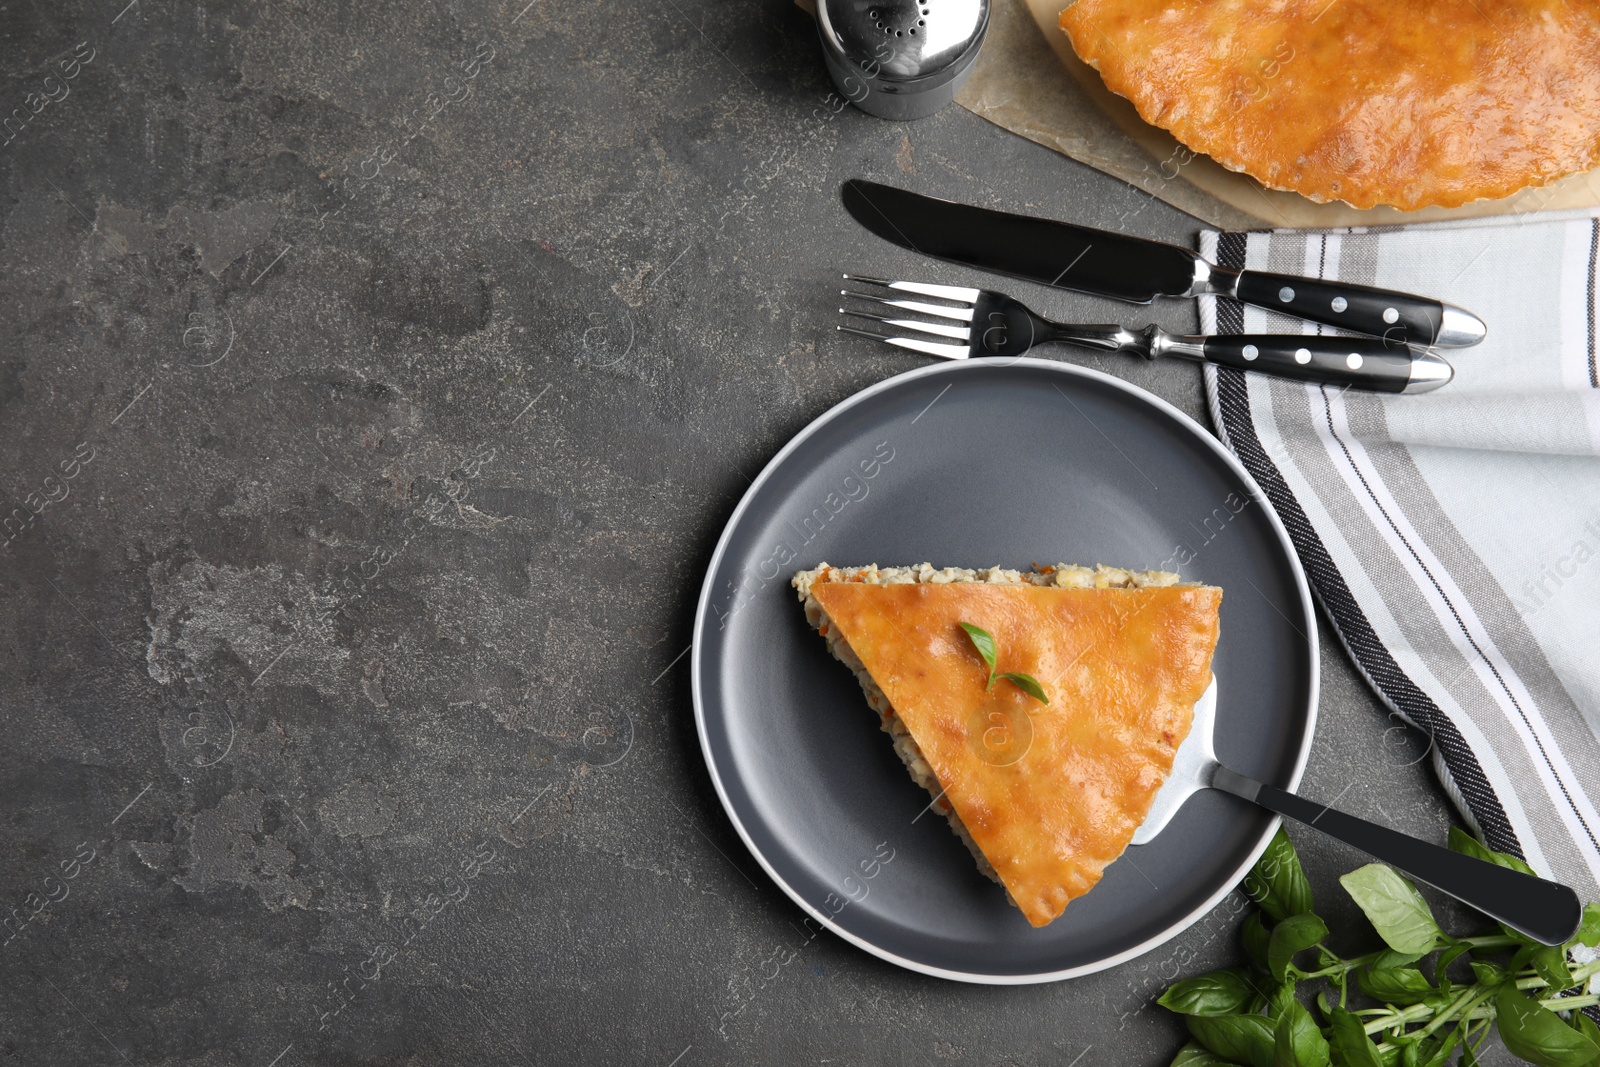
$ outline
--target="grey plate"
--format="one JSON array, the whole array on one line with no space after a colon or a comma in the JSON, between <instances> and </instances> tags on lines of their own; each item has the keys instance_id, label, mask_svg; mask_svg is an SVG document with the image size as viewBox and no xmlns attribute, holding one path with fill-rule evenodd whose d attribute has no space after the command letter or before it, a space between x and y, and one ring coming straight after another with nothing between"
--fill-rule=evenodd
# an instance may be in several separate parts
<instances>
[{"instance_id":1,"label":"grey plate","mask_svg":"<svg viewBox=\"0 0 1600 1067\"><path fill-rule=\"evenodd\" d=\"M900 764L852 676L809 628L788 580L795 570L822 562L1016 567L1059 562L1169 568L1224 589L1221 636L1213 667L1220 684L1216 747L1227 766L1288 789L1298 784L1312 736L1318 688L1316 629L1308 587L1284 530L1245 470L1201 427L1168 404L1115 378L1062 363L1022 358L1008 363L955 361L902 374L853 396L813 422L773 458L737 507L713 556L697 611L691 671L698 728L712 779L735 827L764 869L802 908L839 935L876 955L930 975L986 983L1035 983L1092 972L1149 951L1199 919L1242 879L1278 824L1269 814L1209 789L1190 799L1162 834L1109 866L1101 883L1045 929L1033 929L973 861Z\"/></svg>"}]
</instances>

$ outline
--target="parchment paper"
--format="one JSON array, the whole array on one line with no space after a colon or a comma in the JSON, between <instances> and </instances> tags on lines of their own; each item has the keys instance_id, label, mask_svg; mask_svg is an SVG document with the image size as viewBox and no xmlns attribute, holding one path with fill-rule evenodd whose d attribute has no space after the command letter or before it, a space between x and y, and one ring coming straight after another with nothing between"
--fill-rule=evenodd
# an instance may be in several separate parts
<instances>
[{"instance_id":1,"label":"parchment paper","mask_svg":"<svg viewBox=\"0 0 1600 1067\"><path fill-rule=\"evenodd\" d=\"M991 24L980 58L955 101L970 111L1006 129L1123 180L1219 228L1316 228L1389 225L1600 206L1600 170L1573 176L1543 188L1526 190L1504 200L1480 202L1457 208L1428 208L1410 213L1387 207L1361 210L1341 203L1319 204L1295 193L1267 190L1254 180L1183 148L1170 134L1141 120L1130 102L1108 91L1096 72L1077 58L1056 20L1066 0L992 0Z\"/></svg>"}]
</instances>

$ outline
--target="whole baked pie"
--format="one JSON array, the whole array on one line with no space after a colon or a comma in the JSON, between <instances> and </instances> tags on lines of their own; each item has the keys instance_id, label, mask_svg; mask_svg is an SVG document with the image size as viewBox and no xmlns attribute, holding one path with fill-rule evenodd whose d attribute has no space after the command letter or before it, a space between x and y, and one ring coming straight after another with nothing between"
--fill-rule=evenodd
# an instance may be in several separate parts
<instances>
[{"instance_id":1,"label":"whole baked pie","mask_svg":"<svg viewBox=\"0 0 1600 1067\"><path fill-rule=\"evenodd\" d=\"M1181 143L1273 188L1296 191L1316 201L1341 200L1360 208L1384 204L1406 209L1463 204L1545 184L1600 163L1600 4L1581 0L1077 0L1059 16L1077 54L1099 72L1109 89L1131 100L1144 120L1170 131Z\"/></svg>"},{"instance_id":2,"label":"whole baked pie","mask_svg":"<svg viewBox=\"0 0 1600 1067\"><path fill-rule=\"evenodd\" d=\"M1061 566L1029 572L922 567L832 567L825 564L793 578L809 621L826 640L833 655L852 668L898 755L987 875L998 881L1032 926L1045 926L1100 880L1104 868L1124 852L1171 769L1176 752L1191 727L1193 707L1210 682L1221 589L1179 582L1177 574ZM973 632L990 642L986 656Z\"/></svg>"}]
</instances>

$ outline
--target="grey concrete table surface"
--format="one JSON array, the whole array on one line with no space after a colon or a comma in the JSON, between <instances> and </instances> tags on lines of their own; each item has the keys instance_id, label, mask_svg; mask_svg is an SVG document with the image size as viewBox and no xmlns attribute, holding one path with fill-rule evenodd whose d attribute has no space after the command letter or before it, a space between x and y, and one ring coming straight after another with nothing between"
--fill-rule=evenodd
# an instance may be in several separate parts
<instances>
[{"instance_id":1,"label":"grey concrete table surface","mask_svg":"<svg viewBox=\"0 0 1600 1067\"><path fill-rule=\"evenodd\" d=\"M837 182L856 174L1186 242L1196 224L1129 188L953 109L906 127L835 109L809 22L788 3L379 2L40 0L1 3L0 487L8 520L0 556L0 847L6 942L0 949L0 1047L7 1062L277 1065L320 1063L1164 1065L1182 1029L1150 1000L1170 978L1234 960L1238 908L1226 907L1144 959L1082 980L1025 988L961 986L896 969L830 936L803 939L799 911L763 877L719 808L699 754L683 653L710 548L751 476L794 431L850 393L920 361L834 332L837 270L961 279L859 232L835 205ZM1451 817L1414 739L1387 716L1324 634L1322 717L1306 790L1436 840ZM1195 369L1058 352L1139 384L1204 420ZM1301 834L1302 852L1333 918L1360 930L1331 880L1360 857ZM1145 311L1030 290L1041 312L1143 321ZM1163 326L1193 328L1192 308L1157 308Z\"/></svg>"}]
</instances>

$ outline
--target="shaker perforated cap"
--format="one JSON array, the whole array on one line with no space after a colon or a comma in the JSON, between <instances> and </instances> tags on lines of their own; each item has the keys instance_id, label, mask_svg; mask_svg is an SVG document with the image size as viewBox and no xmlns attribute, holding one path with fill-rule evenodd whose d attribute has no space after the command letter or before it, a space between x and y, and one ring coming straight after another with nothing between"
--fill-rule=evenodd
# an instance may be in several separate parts
<instances>
[{"instance_id":1,"label":"shaker perforated cap","mask_svg":"<svg viewBox=\"0 0 1600 1067\"><path fill-rule=\"evenodd\" d=\"M977 57L989 20L989 0L818 0L817 17L825 58L842 95L867 112L893 118L915 118L928 114L949 101Z\"/></svg>"}]
</instances>

